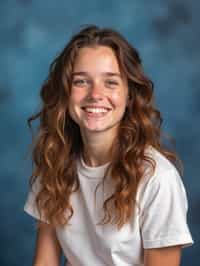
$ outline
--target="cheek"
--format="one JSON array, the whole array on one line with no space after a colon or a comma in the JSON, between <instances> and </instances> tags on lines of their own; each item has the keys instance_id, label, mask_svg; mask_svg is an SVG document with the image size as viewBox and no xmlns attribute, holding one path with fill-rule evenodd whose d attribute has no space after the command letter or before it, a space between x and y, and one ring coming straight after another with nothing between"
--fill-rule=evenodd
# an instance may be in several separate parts
<instances>
[{"instance_id":1,"label":"cheek","mask_svg":"<svg viewBox=\"0 0 200 266\"><path fill-rule=\"evenodd\" d=\"M127 100L127 96L126 94L121 92L120 94L119 92L112 95L112 100L115 106L117 107L121 107L122 109L125 108Z\"/></svg>"},{"instance_id":2,"label":"cheek","mask_svg":"<svg viewBox=\"0 0 200 266\"><path fill-rule=\"evenodd\" d=\"M75 90L71 92L70 99L70 105L78 103L80 103L85 96L83 92L84 91L77 90Z\"/></svg>"},{"instance_id":3,"label":"cheek","mask_svg":"<svg viewBox=\"0 0 200 266\"><path fill-rule=\"evenodd\" d=\"M83 102L85 98L85 93L84 91L79 89L80 90L76 89L78 90L72 90L71 93L69 100L69 113L72 119L76 122L78 122L78 120L77 120L80 114L80 107Z\"/></svg>"}]
</instances>

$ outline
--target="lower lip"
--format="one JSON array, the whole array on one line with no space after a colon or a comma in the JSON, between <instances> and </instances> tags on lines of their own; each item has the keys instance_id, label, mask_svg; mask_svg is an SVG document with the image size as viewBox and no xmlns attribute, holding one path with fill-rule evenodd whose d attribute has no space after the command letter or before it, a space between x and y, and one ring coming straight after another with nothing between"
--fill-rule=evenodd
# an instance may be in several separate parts
<instances>
[{"instance_id":1,"label":"lower lip","mask_svg":"<svg viewBox=\"0 0 200 266\"><path fill-rule=\"evenodd\" d=\"M104 113L103 112L101 113L97 113L87 112L85 109L84 112L88 117L99 118L105 117L109 112L110 111L108 111Z\"/></svg>"}]
</instances>

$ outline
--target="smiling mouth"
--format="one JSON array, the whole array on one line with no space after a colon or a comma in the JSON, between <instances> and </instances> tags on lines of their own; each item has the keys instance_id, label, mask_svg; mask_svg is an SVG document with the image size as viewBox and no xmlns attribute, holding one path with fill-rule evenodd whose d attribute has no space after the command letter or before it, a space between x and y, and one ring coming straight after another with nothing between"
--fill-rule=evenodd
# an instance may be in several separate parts
<instances>
[{"instance_id":1,"label":"smiling mouth","mask_svg":"<svg viewBox=\"0 0 200 266\"><path fill-rule=\"evenodd\" d=\"M92 107L84 107L82 108L88 116L97 117L102 117L106 115L111 109L107 108L98 107L100 108L94 107L96 108Z\"/></svg>"}]
</instances>

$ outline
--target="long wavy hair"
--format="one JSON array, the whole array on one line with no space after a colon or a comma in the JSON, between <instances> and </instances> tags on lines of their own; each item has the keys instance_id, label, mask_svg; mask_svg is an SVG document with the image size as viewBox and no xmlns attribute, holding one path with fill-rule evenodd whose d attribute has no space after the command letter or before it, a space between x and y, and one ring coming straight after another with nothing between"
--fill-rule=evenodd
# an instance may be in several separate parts
<instances>
[{"instance_id":1,"label":"long wavy hair","mask_svg":"<svg viewBox=\"0 0 200 266\"><path fill-rule=\"evenodd\" d=\"M162 118L160 112L156 109L153 94L154 87L153 83L144 73L140 56L137 50L132 46L128 42L121 34L114 30L109 28L100 28L94 25L87 25L71 38L69 42L63 50L50 65L49 74L42 86L40 93L42 104L40 111L35 114L28 119L28 125L32 129L31 124L34 120L39 118L39 127L35 139L33 139L32 156L34 166L30 181L31 189L37 178L40 183L40 189L36 198L36 202L40 215L43 215L51 224L60 226L67 225L74 212L73 208L70 202L70 195L79 189L79 182L76 165L77 159L83 150L83 143L81 137L79 126L71 119L68 108L72 77L72 72L75 59L80 49L86 47L106 46L113 50L119 63L120 70L126 78L128 82L129 98L129 102L123 117L119 126L119 130L114 142L115 152L112 156L110 164L104 176L103 183L106 177L111 178L114 184L115 192L103 202L104 217L100 224L112 223L117 225L118 229L130 220L135 210L137 204L136 199L136 195L139 183L144 174L144 162L148 163L153 173L155 169L155 161L145 153L147 147L152 146L160 152L173 163L177 162L178 157L176 153L169 150L162 143L163 132L161 130Z\"/></svg>"}]
</instances>

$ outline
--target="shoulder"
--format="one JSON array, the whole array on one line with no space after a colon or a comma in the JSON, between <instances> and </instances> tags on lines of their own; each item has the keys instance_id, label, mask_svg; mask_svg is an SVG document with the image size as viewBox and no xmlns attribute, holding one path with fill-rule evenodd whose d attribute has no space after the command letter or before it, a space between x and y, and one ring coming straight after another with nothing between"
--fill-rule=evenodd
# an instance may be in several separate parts
<instances>
[{"instance_id":1,"label":"shoulder","mask_svg":"<svg viewBox=\"0 0 200 266\"><path fill-rule=\"evenodd\" d=\"M159 151L153 147L151 146L150 146L145 150L145 154L152 158L155 162L156 165L155 170L155 174L160 173L162 173L168 171L177 171L175 166L174 165L171 161Z\"/></svg>"},{"instance_id":2,"label":"shoulder","mask_svg":"<svg viewBox=\"0 0 200 266\"><path fill-rule=\"evenodd\" d=\"M42 189L41 180L40 176L36 176L38 177L35 177L32 183L32 185L30 185L30 189L29 194L32 194L36 196L40 191Z\"/></svg>"},{"instance_id":3,"label":"shoulder","mask_svg":"<svg viewBox=\"0 0 200 266\"><path fill-rule=\"evenodd\" d=\"M179 180L180 176L180 175L174 164L166 157L160 152L158 150L151 146L149 146L145 151L145 155L146 155L152 159L155 163L155 167L154 172L149 171L150 166L148 164L146 167L144 177L144 182L146 182L150 181L151 178L153 182L154 179L159 179L159 180L168 178L175 179L178 177Z\"/></svg>"},{"instance_id":4,"label":"shoulder","mask_svg":"<svg viewBox=\"0 0 200 266\"><path fill-rule=\"evenodd\" d=\"M139 200L144 202L148 201L152 198L157 198L160 200L166 200L171 198L175 198L180 195L186 200L186 190L180 175L178 171L174 165L162 154L159 151L152 147L150 147L145 152L148 156L154 160L155 164L155 168L154 172L148 171L148 166L143 177L140 182L138 189L138 196Z\"/></svg>"},{"instance_id":5,"label":"shoulder","mask_svg":"<svg viewBox=\"0 0 200 266\"><path fill-rule=\"evenodd\" d=\"M155 149L147 150L151 158L155 160L156 165L154 173L151 175L146 174L138 189L137 199L140 207L139 212L139 221L143 242L144 248L156 248L175 245L191 245L193 242L188 228L187 221L188 202L185 187L179 174L175 167L168 159Z\"/></svg>"}]
</instances>

